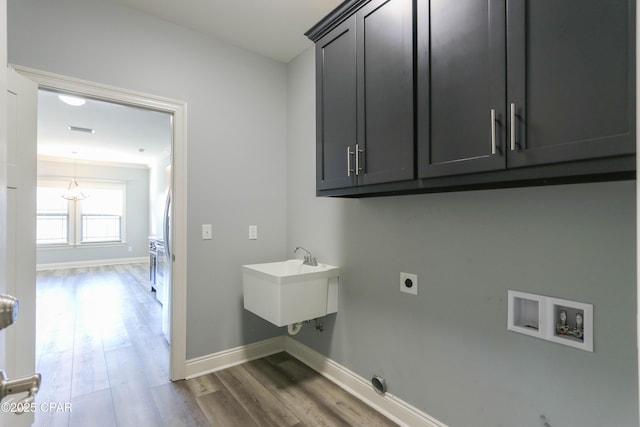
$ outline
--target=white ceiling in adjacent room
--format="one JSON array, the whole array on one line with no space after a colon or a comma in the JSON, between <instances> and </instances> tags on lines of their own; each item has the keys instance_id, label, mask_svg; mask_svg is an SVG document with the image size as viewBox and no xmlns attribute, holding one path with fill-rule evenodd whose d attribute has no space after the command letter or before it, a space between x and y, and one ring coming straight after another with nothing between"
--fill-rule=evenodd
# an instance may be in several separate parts
<instances>
[{"instance_id":1,"label":"white ceiling in adjacent room","mask_svg":"<svg viewBox=\"0 0 640 427\"><path fill-rule=\"evenodd\" d=\"M51 157L103 162L149 165L170 154L172 134L171 114L112 103L100 100L86 98L86 104L79 106L69 105L60 100L56 91L38 90L38 154L41 159Z\"/></svg>"}]
</instances>

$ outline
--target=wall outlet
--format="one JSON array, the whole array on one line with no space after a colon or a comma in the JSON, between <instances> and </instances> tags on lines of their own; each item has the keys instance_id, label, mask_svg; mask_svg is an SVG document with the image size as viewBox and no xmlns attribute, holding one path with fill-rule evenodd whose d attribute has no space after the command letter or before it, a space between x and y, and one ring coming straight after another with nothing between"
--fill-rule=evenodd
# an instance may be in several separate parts
<instances>
[{"instance_id":1,"label":"wall outlet","mask_svg":"<svg viewBox=\"0 0 640 427\"><path fill-rule=\"evenodd\" d=\"M400 291L406 293L414 295L418 295L418 279L417 274L413 274L401 272L400 275Z\"/></svg>"}]
</instances>

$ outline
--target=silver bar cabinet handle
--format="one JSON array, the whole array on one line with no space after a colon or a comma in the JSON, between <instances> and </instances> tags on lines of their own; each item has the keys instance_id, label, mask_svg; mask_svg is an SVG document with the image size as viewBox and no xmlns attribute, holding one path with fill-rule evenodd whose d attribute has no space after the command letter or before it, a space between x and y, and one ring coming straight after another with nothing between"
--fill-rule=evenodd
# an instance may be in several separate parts
<instances>
[{"instance_id":1,"label":"silver bar cabinet handle","mask_svg":"<svg viewBox=\"0 0 640 427\"><path fill-rule=\"evenodd\" d=\"M350 177L351 175L351 163L350 159L352 154L350 150L350 146L348 146L347 149L347 176Z\"/></svg>"},{"instance_id":2,"label":"silver bar cabinet handle","mask_svg":"<svg viewBox=\"0 0 640 427\"><path fill-rule=\"evenodd\" d=\"M355 158L356 156L355 163L355 170L356 176L358 176L360 171L359 162L360 153L362 153L362 150L359 149L359 144L356 144L355 147Z\"/></svg>"},{"instance_id":3,"label":"silver bar cabinet handle","mask_svg":"<svg viewBox=\"0 0 640 427\"><path fill-rule=\"evenodd\" d=\"M516 107L515 103L511 103L510 106L510 147L511 151L515 151L516 149Z\"/></svg>"},{"instance_id":4,"label":"silver bar cabinet handle","mask_svg":"<svg viewBox=\"0 0 640 427\"><path fill-rule=\"evenodd\" d=\"M491 109L490 115L491 117L491 155L495 155L497 150L496 141L496 113L495 109Z\"/></svg>"}]
</instances>

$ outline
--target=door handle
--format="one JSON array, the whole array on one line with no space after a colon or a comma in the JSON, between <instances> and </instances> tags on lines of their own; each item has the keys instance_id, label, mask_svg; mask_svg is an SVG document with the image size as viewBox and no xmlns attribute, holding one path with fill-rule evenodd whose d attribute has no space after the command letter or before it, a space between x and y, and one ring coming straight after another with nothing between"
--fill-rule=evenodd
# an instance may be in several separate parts
<instances>
[{"instance_id":1,"label":"door handle","mask_svg":"<svg viewBox=\"0 0 640 427\"><path fill-rule=\"evenodd\" d=\"M490 111L491 127L491 155L495 155L497 151L496 134L496 113L495 109L491 109Z\"/></svg>"},{"instance_id":2,"label":"door handle","mask_svg":"<svg viewBox=\"0 0 640 427\"><path fill-rule=\"evenodd\" d=\"M37 373L30 376L9 380L5 374L4 370L0 370L0 401L7 396L27 392L28 395L16 404L18 414L24 413L26 410L30 409L30 405L33 403L35 396L38 392L41 384L41 375Z\"/></svg>"},{"instance_id":3,"label":"door handle","mask_svg":"<svg viewBox=\"0 0 640 427\"><path fill-rule=\"evenodd\" d=\"M351 168L351 156L355 154L355 152L351 152L350 147L351 146L347 146L347 176L350 177L351 177L351 172L355 171L352 169ZM357 150L357 146L356 144L356 148ZM356 160L357 162L357 157ZM356 173L357 175L357 170Z\"/></svg>"},{"instance_id":4,"label":"door handle","mask_svg":"<svg viewBox=\"0 0 640 427\"><path fill-rule=\"evenodd\" d=\"M359 149L359 144L356 144L355 147L355 152L356 160L355 158L356 170L355 168L356 176L360 175L359 174L359 173L362 169L359 164L360 153L363 153L363 150Z\"/></svg>"},{"instance_id":5,"label":"door handle","mask_svg":"<svg viewBox=\"0 0 640 427\"><path fill-rule=\"evenodd\" d=\"M0 330L1 330L11 325L16 321L19 311L19 303L18 299L12 296L5 294L0 294Z\"/></svg>"},{"instance_id":6,"label":"door handle","mask_svg":"<svg viewBox=\"0 0 640 427\"><path fill-rule=\"evenodd\" d=\"M511 124L510 133L510 147L511 151L515 151L516 149L516 104L511 102L510 107L510 122L511 120L510 126Z\"/></svg>"}]
</instances>

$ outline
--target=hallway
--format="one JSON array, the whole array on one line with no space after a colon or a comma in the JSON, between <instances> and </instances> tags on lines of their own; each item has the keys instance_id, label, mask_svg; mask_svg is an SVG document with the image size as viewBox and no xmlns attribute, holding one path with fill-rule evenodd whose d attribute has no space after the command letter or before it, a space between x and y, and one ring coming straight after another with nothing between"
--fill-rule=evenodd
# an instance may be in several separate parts
<instances>
[{"instance_id":1,"label":"hallway","mask_svg":"<svg viewBox=\"0 0 640 427\"><path fill-rule=\"evenodd\" d=\"M36 362L37 370L43 374L42 386L36 402L72 403L72 412L52 413L37 412L35 426L115 425L115 420L120 425L162 425L153 422L155 413L154 392L170 384L168 370L168 345L162 336L161 325L161 307L148 286L148 263L55 270L39 272L37 278L37 321Z\"/></svg>"}]
</instances>

